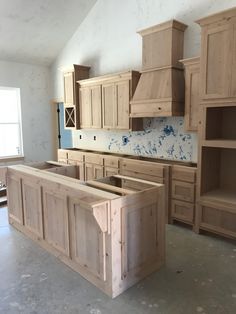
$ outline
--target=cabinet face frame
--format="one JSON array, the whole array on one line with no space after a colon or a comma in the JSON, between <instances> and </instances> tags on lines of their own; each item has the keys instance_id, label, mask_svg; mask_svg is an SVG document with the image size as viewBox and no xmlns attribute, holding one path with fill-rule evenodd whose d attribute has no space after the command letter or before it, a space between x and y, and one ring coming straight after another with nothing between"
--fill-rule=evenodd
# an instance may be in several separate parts
<instances>
[{"instance_id":1,"label":"cabinet face frame","mask_svg":"<svg viewBox=\"0 0 236 314\"><path fill-rule=\"evenodd\" d=\"M104 175L103 170L104 172L103 166L101 165L93 164L89 163L85 163L85 181L96 179L102 178Z\"/></svg>"}]
</instances>

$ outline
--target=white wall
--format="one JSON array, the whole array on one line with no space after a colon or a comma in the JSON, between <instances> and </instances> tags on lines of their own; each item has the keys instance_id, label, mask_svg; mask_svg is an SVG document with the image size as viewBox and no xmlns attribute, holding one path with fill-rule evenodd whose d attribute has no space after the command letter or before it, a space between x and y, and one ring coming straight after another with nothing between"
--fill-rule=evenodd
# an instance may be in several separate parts
<instances>
[{"instance_id":1,"label":"white wall","mask_svg":"<svg viewBox=\"0 0 236 314\"><path fill-rule=\"evenodd\" d=\"M92 66L91 76L93 76L130 69L141 69L141 37L135 32L141 29L175 18L185 23L189 26L185 33L185 39L184 58L200 55L200 27L193 22L197 19L222 10L232 7L236 5L236 0L229 0L225 1L215 0L118 0L98 0L84 21L60 54L52 66L51 71L53 87L53 97L58 98L63 97L62 78L60 68L67 66L73 63L88 65ZM195 134L183 134L183 128L176 128L175 133L182 134L185 139L186 135L190 138L189 145L186 149L187 160L196 161L197 157L196 149L197 145L197 139ZM85 140L78 141L78 135L82 131L74 132L75 146L82 147L83 145L94 146L93 137L94 133L83 131L82 133ZM108 140L111 136L111 133L99 131L96 145L102 150L108 150ZM158 150L151 156L168 158L181 159L179 153L169 156L167 152L171 148L166 146L164 154ZM182 139L176 139L175 150L181 150ZM126 135L124 134L114 134L115 140L122 144L122 136ZM125 146L128 150L123 149L122 152L128 152L135 144L131 138L130 144ZM143 136L143 145L146 149L149 140ZM153 131L153 136L163 137L163 129L159 134ZM170 125L173 121L170 119L166 119L166 125ZM176 125L182 125L181 117ZM115 146L113 151L120 151ZM136 141L137 137L133 136L134 140Z\"/></svg>"},{"instance_id":2,"label":"white wall","mask_svg":"<svg viewBox=\"0 0 236 314\"><path fill-rule=\"evenodd\" d=\"M15 87L20 88L21 94L22 120L23 141L25 161L34 161L49 160L53 158L53 148L51 122L52 117L51 116L49 82L50 82L49 75L49 70L47 67L16 63L12 62L0 61L0 86Z\"/></svg>"}]
</instances>

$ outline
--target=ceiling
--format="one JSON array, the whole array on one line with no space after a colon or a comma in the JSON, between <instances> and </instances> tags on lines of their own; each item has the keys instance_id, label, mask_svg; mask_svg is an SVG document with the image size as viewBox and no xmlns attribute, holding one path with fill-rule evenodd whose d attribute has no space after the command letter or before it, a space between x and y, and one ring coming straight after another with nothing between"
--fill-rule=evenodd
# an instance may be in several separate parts
<instances>
[{"instance_id":1,"label":"ceiling","mask_svg":"<svg viewBox=\"0 0 236 314\"><path fill-rule=\"evenodd\" d=\"M25 63L29 63L45 65L50 65L79 26L97 0L0 0L0 60L5 60Z\"/></svg>"}]
</instances>

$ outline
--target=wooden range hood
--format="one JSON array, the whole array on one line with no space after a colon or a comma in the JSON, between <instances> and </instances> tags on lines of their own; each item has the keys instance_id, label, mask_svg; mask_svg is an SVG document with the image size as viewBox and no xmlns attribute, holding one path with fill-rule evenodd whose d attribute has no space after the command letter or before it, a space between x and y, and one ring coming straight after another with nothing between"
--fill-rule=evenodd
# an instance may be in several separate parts
<instances>
[{"instance_id":1,"label":"wooden range hood","mask_svg":"<svg viewBox=\"0 0 236 314\"><path fill-rule=\"evenodd\" d=\"M160 24L138 32L143 37L143 46L142 67L141 76L137 87L131 102L131 117L138 117L179 116L184 115L184 74L182 64L178 61L183 58L184 31L188 26L176 20L172 20L167 22Z\"/></svg>"}]
</instances>

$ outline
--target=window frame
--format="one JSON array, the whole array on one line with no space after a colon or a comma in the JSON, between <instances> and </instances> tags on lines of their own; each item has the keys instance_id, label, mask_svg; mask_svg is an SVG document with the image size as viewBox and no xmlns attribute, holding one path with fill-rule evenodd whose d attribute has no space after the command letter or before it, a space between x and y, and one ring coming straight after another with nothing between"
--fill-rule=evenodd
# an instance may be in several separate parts
<instances>
[{"instance_id":1,"label":"window frame","mask_svg":"<svg viewBox=\"0 0 236 314\"><path fill-rule=\"evenodd\" d=\"M19 155L12 155L0 156L0 162L4 161L22 159L24 158L24 150L23 141L22 122L21 103L21 95L20 88L14 87L12 87L0 86L0 90L12 90L16 91L17 99L17 104L18 118L18 122L14 123L13 122L5 123L1 123L0 121L0 125L18 125L19 139L20 152Z\"/></svg>"}]
</instances>

